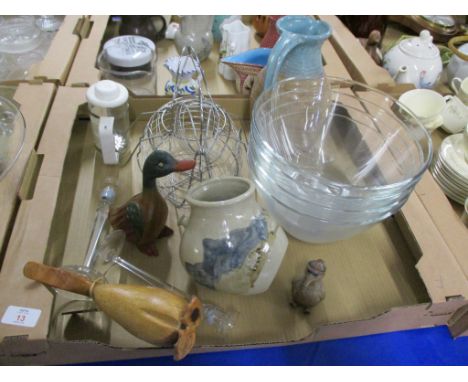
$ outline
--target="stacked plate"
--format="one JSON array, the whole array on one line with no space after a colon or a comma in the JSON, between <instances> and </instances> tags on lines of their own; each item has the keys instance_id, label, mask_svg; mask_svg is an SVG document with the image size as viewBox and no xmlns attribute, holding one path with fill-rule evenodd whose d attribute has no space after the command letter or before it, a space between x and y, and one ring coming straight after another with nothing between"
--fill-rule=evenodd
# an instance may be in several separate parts
<instances>
[{"instance_id":1,"label":"stacked plate","mask_svg":"<svg viewBox=\"0 0 468 382\"><path fill-rule=\"evenodd\" d=\"M468 163L465 159L464 152L464 140L463 133L449 136L442 143L438 155L432 165L431 170L433 177L447 196L458 203L463 204L468 196Z\"/></svg>"}]
</instances>

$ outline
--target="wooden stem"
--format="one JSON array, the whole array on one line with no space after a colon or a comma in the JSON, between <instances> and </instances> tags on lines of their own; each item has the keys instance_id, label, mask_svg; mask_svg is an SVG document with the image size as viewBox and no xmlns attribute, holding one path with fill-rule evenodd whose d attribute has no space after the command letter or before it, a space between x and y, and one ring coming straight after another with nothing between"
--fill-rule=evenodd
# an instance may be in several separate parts
<instances>
[{"instance_id":1,"label":"wooden stem","mask_svg":"<svg viewBox=\"0 0 468 382\"><path fill-rule=\"evenodd\" d=\"M87 296L90 296L90 289L93 283L92 281L85 277L76 273L62 269L62 268L51 267L37 262L27 262L23 269L24 276L30 279L40 282L45 285L52 287Z\"/></svg>"}]
</instances>

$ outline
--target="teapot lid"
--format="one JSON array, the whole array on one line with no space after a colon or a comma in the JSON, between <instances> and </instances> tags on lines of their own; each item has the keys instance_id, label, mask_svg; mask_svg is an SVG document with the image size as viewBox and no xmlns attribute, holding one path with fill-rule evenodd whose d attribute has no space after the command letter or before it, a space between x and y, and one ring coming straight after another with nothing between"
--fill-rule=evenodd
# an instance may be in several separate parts
<instances>
[{"instance_id":1,"label":"teapot lid","mask_svg":"<svg viewBox=\"0 0 468 382\"><path fill-rule=\"evenodd\" d=\"M421 30L419 37L410 38L405 40L400 43L399 47L405 54L413 56L417 58L426 59L432 59L441 55L437 47L432 43L433 38L428 30Z\"/></svg>"},{"instance_id":2,"label":"teapot lid","mask_svg":"<svg viewBox=\"0 0 468 382\"><path fill-rule=\"evenodd\" d=\"M140 36L126 35L128 36L121 36L113 38L105 43L103 49L105 53L105 58L110 64L122 67L129 68L142 66L148 64L152 59L156 48L154 43L147 38Z\"/></svg>"}]
</instances>

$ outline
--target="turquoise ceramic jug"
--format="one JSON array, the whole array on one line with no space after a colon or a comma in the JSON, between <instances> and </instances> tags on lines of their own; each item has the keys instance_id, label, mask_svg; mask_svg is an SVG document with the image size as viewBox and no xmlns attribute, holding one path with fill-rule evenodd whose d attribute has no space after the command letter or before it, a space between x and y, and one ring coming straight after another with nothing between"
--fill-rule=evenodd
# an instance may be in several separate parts
<instances>
[{"instance_id":1,"label":"turquoise ceramic jug","mask_svg":"<svg viewBox=\"0 0 468 382\"><path fill-rule=\"evenodd\" d=\"M280 78L301 77L312 77L322 75L323 69L321 53L321 47L323 43L331 34L331 28L328 23L311 18L307 16L285 16L277 21L277 26L280 36L271 53L268 61L265 80L264 89L268 89L274 85Z\"/></svg>"}]
</instances>

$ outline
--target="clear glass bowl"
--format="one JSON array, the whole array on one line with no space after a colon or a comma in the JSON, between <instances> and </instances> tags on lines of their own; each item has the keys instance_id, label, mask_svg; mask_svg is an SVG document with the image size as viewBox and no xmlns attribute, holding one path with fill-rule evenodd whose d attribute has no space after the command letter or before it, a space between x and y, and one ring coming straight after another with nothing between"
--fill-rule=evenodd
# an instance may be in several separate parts
<instances>
[{"instance_id":1,"label":"clear glass bowl","mask_svg":"<svg viewBox=\"0 0 468 382\"><path fill-rule=\"evenodd\" d=\"M24 143L26 126L24 118L17 106L11 101L3 97L0 97L0 181L4 178L18 158Z\"/></svg>"},{"instance_id":2,"label":"clear glass bowl","mask_svg":"<svg viewBox=\"0 0 468 382\"><path fill-rule=\"evenodd\" d=\"M355 82L331 77L323 77L318 79L289 79L281 81L271 90L265 92L258 98L253 111L248 153L248 161L252 176L270 212L287 231L298 239L310 242L328 242L348 238L395 213L402 207L432 159L432 142L427 132L415 116L396 100L384 93Z\"/></svg>"},{"instance_id":3,"label":"clear glass bowl","mask_svg":"<svg viewBox=\"0 0 468 382\"><path fill-rule=\"evenodd\" d=\"M40 45L43 37L40 29L35 24L35 18L32 16L19 16L15 17L9 18L0 24L0 52L17 54L32 51Z\"/></svg>"},{"instance_id":4,"label":"clear glass bowl","mask_svg":"<svg viewBox=\"0 0 468 382\"><path fill-rule=\"evenodd\" d=\"M417 118L405 107L396 100L384 93L355 82L331 77L324 77L320 79L290 79L281 81L271 90L262 93L255 105L252 117L251 133L257 141L262 143L264 151L271 155L277 165L287 172L295 171L302 179L297 180L299 185L308 181L343 189L343 193L347 190L349 196L396 189L409 183L422 174L429 165L432 154L432 145L430 137Z\"/></svg>"}]
</instances>

